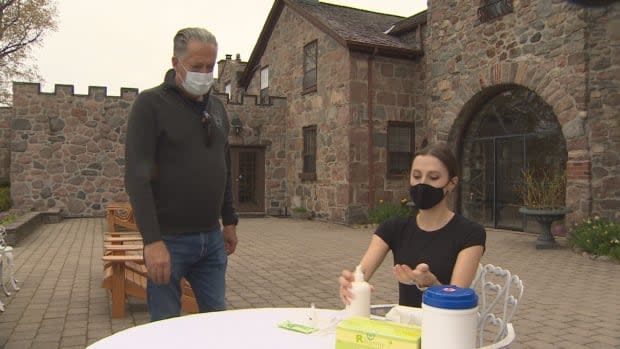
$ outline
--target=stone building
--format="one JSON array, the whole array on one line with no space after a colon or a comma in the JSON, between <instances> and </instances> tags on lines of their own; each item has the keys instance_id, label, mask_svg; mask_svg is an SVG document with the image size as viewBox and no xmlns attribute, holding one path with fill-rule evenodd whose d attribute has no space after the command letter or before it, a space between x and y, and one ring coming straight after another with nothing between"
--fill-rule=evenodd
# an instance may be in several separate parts
<instances>
[{"instance_id":1,"label":"stone building","mask_svg":"<svg viewBox=\"0 0 620 349\"><path fill-rule=\"evenodd\" d=\"M576 0L429 1L428 10L410 17L398 17L308 0L276 0L247 63L229 54L218 63L218 96L226 101L230 119L235 201L241 212L282 215L294 207L304 207L318 218L340 223L359 223L379 200L397 202L407 195L409 165L413 151L431 141L445 141L453 147L461 163L461 185L453 200L456 210L489 226L521 230L533 228L518 212L521 200L515 188L525 168L545 168L567 172L566 203L573 211L568 221L596 214L620 220L620 124L617 110L620 103L620 3L611 1L594 7L581 7ZM0 109L0 175L10 172L13 201L27 208L61 207L67 215L99 215L107 202L124 200L122 177L124 128L129 107L137 91L123 88L120 97L109 97L103 88L90 88L88 96L75 96L70 86L58 86L53 94L40 93L36 84L14 84L14 107Z\"/></svg>"},{"instance_id":2,"label":"stone building","mask_svg":"<svg viewBox=\"0 0 620 349\"><path fill-rule=\"evenodd\" d=\"M525 222L517 210L521 202L513 186L521 179L521 170L527 167L567 170L566 205L574 211L569 220L577 220L594 213L620 220L620 117L618 111L620 104L620 3L616 1L557 1L503 0L459 2L458 6L452 1L429 1L426 42L428 110L420 134L428 135L431 140L445 140L456 147L463 166L462 186L457 208L489 226L523 229Z\"/></svg>"},{"instance_id":3,"label":"stone building","mask_svg":"<svg viewBox=\"0 0 620 349\"><path fill-rule=\"evenodd\" d=\"M367 212L378 200L397 201L406 197L411 156L414 146L415 121L421 122L425 114L424 71L420 38L413 35L404 37L382 33L400 23L404 18L311 1L277 1L274 4L239 83L246 93L260 96L265 103L272 96L284 97L287 101L285 124L286 160L285 183L288 208L301 207L313 212L316 217L342 223L360 222L366 219ZM244 124L252 115L240 115Z\"/></svg>"}]
</instances>

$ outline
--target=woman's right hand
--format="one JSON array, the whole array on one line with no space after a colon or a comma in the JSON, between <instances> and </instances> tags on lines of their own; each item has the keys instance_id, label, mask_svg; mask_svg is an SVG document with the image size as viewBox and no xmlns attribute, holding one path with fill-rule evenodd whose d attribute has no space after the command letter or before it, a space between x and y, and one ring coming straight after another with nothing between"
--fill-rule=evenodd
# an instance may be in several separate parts
<instances>
[{"instance_id":1,"label":"woman's right hand","mask_svg":"<svg viewBox=\"0 0 620 349\"><path fill-rule=\"evenodd\" d=\"M344 305L349 305L351 300L353 296L350 290L351 288L351 284L354 280L354 275L351 271L344 269L341 273L339 280L339 284L340 286L339 291L340 297Z\"/></svg>"},{"instance_id":2,"label":"woman's right hand","mask_svg":"<svg viewBox=\"0 0 620 349\"><path fill-rule=\"evenodd\" d=\"M339 289L340 297L344 305L349 305L354 296L351 291L352 284L355 280L353 272L345 269L341 273L339 280L340 287ZM375 287L371 284L369 285L372 294L375 290Z\"/></svg>"}]
</instances>

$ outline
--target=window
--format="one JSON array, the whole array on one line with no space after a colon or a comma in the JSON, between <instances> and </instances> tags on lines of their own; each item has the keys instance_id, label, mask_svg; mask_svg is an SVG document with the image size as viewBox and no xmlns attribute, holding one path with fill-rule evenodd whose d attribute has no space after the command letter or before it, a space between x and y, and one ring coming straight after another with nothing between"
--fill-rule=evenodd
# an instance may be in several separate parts
<instances>
[{"instance_id":1,"label":"window","mask_svg":"<svg viewBox=\"0 0 620 349\"><path fill-rule=\"evenodd\" d=\"M387 173L388 177L393 176L399 177L404 175L406 176L410 171L414 147L414 124L406 122L388 122L387 143L387 158L388 162L387 167Z\"/></svg>"},{"instance_id":2,"label":"window","mask_svg":"<svg viewBox=\"0 0 620 349\"><path fill-rule=\"evenodd\" d=\"M232 96L231 95L232 91L232 87L230 82L227 82L225 86L225 92L228 96L228 100L230 101Z\"/></svg>"},{"instance_id":3,"label":"window","mask_svg":"<svg viewBox=\"0 0 620 349\"><path fill-rule=\"evenodd\" d=\"M481 0L479 9L478 10L478 15L480 22L484 23L503 16L513 12L513 7L512 0Z\"/></svg>"},{"instance_id":4,"label":"window","mask_svg":"<svg viewBox=\"0 0 620 349\"><path fill-rule=\"evenodd\" d=\"M269 68L268 66L261 68L260 75L260 103L263 104L269 104L269 90L268 92L269 84Z\"/></svg>"},{"instance_id":5,"label":"window","mask_svg":"<svg viewBox=\"0 0 620 349\"><path fill-rule=\"evenodd\" d=\"M304 46L304 56L303 67L304 71L303 82L303 93L317 91L317 42L316 40Z\"/></svg>"},{"instance_id":6,"label":"window","mask_svg":"<svg viewBox=\"0 0 620 349\"><path fill-rule=\"evenodd\" d=\"M303 149L302 153L303 161L303 172L300 176L302 180L316 180L316 161L317 145L316 147L317 130L316 125L312 126L308 126L303 128Z\"/></svg>"}]
</instances>

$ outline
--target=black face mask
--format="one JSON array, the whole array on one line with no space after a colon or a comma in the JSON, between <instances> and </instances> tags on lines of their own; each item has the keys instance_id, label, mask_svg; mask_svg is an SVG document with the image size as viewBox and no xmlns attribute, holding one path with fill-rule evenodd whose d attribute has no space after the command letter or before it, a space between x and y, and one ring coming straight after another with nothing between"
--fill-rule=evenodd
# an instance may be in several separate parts
<instances>
[{"instance_id":1,"label":"black face mask","mask_svg":"<svg viewBox=\"0 0 620 349\"><path fill-rule=\"evenodd\" d=\"M429 209L435 206L441 202L445 195L443 188L437 188L427 184L421 183L410 187L409 192L412 200L416 206L420 209Z\"/></svg>"}]
</instances>

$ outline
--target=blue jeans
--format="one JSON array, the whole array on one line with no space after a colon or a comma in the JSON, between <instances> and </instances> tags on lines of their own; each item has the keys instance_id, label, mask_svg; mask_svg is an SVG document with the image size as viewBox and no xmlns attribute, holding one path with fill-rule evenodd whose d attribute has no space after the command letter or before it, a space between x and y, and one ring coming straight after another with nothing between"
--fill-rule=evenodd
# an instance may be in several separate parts
<instances>
[{"instance_id":1,"label":"blue jeans","mask_svg":"<svg viewBox=\"0 0 620 349\"><path fill-rule=\"evenodd\" d=\"M226 309L225 294L225 275L228 259L225 248L222 231L218 229L206 232L173 234L163 234L162 239L166 245L171 257L171 270L170 283L163 285L157 285L149 279L147 283L147 303L151 319L153 321L179 316L181 309L181 292L180 280L184 276L191 285L197 301L200 312L218 311Z\"/></svg>"}]
</instances>

